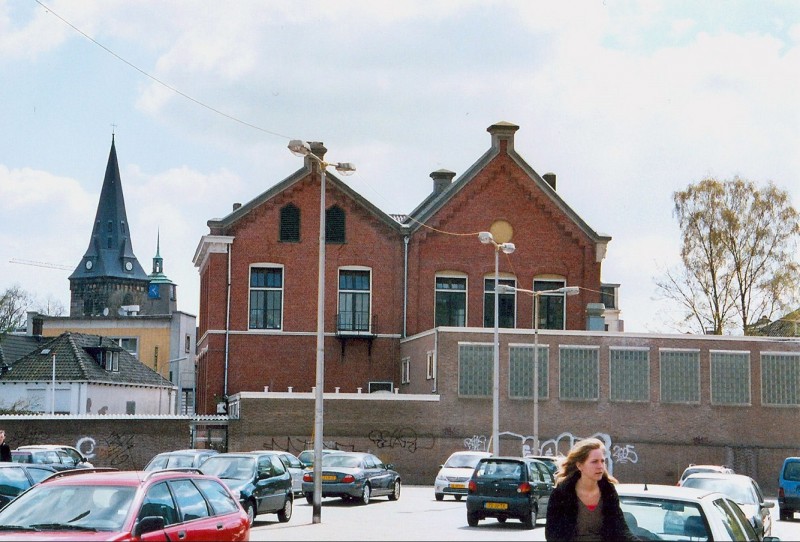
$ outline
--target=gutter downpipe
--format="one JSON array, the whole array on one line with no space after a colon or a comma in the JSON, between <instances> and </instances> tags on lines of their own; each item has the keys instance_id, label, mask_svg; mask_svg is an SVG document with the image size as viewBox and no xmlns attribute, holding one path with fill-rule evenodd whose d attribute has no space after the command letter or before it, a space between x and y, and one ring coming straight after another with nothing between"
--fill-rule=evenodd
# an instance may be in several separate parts
<instances>
[{"instance_id":1,"label":"gutter downpipe","mask_svg":"<svg viewBox=\"0 0 800 542\"><path fill-rule=\"evenodd\" d=\"M403 307L403 330L402 334L403 338L407 338L407 314L408 292L408 251L409 237L407 234L404 238L404 284Z\"/></svg>"},{"instance_id":2,"label":"gutter downpipe","mask_svg":"<svg viewBox=\"0 0 800 542\"><path fill-rule=\"evenodd\" d=\"M228 388L229 354L230 320L231 298L231 244L229 244L227 250L227 287L225 334L224 372L223 398L227 406Z\"/></svg>"}]
</instances>

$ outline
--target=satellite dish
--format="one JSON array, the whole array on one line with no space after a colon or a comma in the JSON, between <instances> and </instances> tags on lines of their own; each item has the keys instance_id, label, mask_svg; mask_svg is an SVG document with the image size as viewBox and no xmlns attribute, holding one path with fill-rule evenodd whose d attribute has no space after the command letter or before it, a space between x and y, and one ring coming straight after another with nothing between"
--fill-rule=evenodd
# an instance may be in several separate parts
<instances>
[{"instance_id":1,"label":"satellite dish","mask_svg":"<svg viewBox=\"0 0 800 542\"><path fill-rule=\"evenodd\" d=\"M109 310L106 306L106 308L104 308L102 312L103 316L108 316L109 312Z\"/></svg>"}]
</instances>

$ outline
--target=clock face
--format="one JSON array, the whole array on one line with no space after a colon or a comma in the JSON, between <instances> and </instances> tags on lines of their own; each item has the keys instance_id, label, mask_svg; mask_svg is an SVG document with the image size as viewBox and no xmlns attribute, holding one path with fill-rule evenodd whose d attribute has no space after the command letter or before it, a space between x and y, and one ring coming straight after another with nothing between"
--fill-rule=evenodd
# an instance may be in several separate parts
<instances>
[{"instance_id":1,"label":"clock face","mask_svg":"<svg viewBox=\"0 0 800 542\"><path fill-rule=\"evenodd\" d=\"M125 263L125 268L127 271L131 271L133 267L132 262L129 261Z\"/></svg>"},{"instance_id":2,"label":"clock face","mask_svg":"<svg viewBox=\"0 0 800 542\"><path fill-rule=\"evenodd\" d=\"M85 263L85 267L87 270L91 270L93 266L93 262L91 260L87 260Z\"/></svg>"},{"instance_id":3,"label":"clock face","mask_svg":"<svg viewBox=\"0 0 800 542\"><path fill-rule=\"evenodd\" d=\"M159 298L159 289L157 284L149 284L148 294L150 298Z\"/></svg>"}]
</instances>

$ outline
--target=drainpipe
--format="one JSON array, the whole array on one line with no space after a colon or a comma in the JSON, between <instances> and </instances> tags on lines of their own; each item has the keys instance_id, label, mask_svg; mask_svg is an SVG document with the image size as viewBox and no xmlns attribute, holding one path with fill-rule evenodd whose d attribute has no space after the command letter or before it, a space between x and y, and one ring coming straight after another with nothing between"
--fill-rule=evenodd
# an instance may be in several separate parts
<instances>
[{"instance_id":1,"label":"drainpipe","mask_svg":"<svg viewBox=\"0 0 800 542\"><path fill-rule=\"evenodd\" d=\"M229 244L227 248L227 289L225 335L224 371L223 399L227 402L228 390L229 347L230 327L231 292L231 245Z\"/></svg>"},{"instance_id":2,"label":"drainpipe","mask_svg":"<svg viewBox=\"0 0 800 542\"><path fill-rule=\"evenodd\" d=\"M409 238L406 234L404 238L404 282L403 311L403 331L402 335L404 339L407 335L407 314L408 292L408 248Z\"/></svg>"}]
</instances>

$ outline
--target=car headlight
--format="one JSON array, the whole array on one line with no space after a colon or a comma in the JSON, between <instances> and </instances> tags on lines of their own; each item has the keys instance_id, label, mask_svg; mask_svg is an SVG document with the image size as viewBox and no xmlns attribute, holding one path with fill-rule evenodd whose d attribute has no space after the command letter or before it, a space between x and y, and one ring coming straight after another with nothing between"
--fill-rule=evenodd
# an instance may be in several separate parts
<instances>
[{"instance_id":1,"label":"car headlight","mask_svg":"<svg viewBox=\"0 0 800 542\"><path fill-rule=\"evenodd\" d=\"M447 479L445 475L441 473L439 473L438 475L437 473L436 479L437 481L446 482L447 482Z\"/></svg>"}]
</instances>

